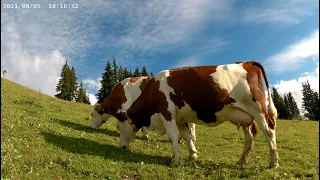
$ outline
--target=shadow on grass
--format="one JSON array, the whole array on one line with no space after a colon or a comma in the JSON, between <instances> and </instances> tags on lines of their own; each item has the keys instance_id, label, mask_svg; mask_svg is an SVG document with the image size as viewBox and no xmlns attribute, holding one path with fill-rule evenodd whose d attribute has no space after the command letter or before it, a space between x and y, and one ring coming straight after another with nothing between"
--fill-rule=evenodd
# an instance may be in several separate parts
<instances>
[{"instance_id":1,"label":"shadow on grass","mask_svg":"<svg viewBox=\"0 0 320 180\"><path fill-rule=\"evenodd\" d=\"M65 136L57 135L53 133L46 132L42 132L42 136L43 135L46 142L52 144L65 150L72 153L81 154L104 157L104 158L116 161L132 162L139 163L143 161L145 163L152 164L169 165L171 158L162 156L153 155L149 155L133 152L130 149L124 150L119 147L114 146L109 144L101 144L94 141L88 140L84 138L77 138Z\"/></svg>"},{"instance_id":2,"label":"shadow on grass","mask_svg":"<svg viewBox=\"0 0 320 180\"><path fill-rule=\"evenodd\" d=\"M89 133L101 133L105 134L109 136L120 137L120 136L119 132L111 130L105 129L93 129L89 127L89 125L87 126L71 122L59 119L52 119L55 121L64 126L69 127L76 130L83 131Z\"/></svg>"},{"instance_id":3,"label":"shadow on grass","mask_svg":"<svg viewBox=\"0 0 320 180\"><path fill-rule=\"evenodd\" d=\"M89 127L89 125L87 126L71 122L59 119L51 119L56 122L57 122L62 125L68 127L69 127L76 130L83 131L89 133L100 133L105 134L109 136L118 137L120 137L120 133L117 131L110 130L106 129L99 128L97 129L93 129ZM141 137L142 133L141 130L139 130L140 133L137 133L137 137L136 135L135 139L146 140L142 137ZM162 141L165 142L169 142L167 139L166 141ZM160 141L162 140L157 140ZM141 133L141 135L138 134L140 134Z\"/></svg>"}]
</instances>

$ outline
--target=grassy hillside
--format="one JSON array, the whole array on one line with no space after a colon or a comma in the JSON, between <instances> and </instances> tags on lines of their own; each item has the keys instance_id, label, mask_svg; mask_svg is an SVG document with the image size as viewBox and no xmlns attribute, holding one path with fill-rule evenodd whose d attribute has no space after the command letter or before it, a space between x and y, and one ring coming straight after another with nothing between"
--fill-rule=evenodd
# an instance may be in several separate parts
<instances>
[{"instance_id":1,"label":"grassy hillside","mask_svg":"<svg viewBox=\"0 0 320 180\"><path fill-rule=\"evenodd\" d=\"M166 136L159 137L151 132L150 141L143 140L141 131L129 151L118 148L119 138L119 133L116 129L114 120L108 122L97 130L89 129L91 106L83 104L67 102L44 95L7 80L2 80L1 89L1 178L20 179L142 179L272 179L318 179L319 135L318 122L296 121L278 121L277 134L277 139L280 158L280 168L276 170L267 169L269 162L269 152L267 144L260 129L253 150L248 159L248 165L243 168L234 165L239 159L242 152L244 138L243 131L228 123L212 128L201 126L196 126L197 146L199 153L199 160L192 162L187 159L188 155L186 143L183 143L180 147L182 162L181 166L174 168L169 167L171 148Z\"/></svg>"}]
</instances>

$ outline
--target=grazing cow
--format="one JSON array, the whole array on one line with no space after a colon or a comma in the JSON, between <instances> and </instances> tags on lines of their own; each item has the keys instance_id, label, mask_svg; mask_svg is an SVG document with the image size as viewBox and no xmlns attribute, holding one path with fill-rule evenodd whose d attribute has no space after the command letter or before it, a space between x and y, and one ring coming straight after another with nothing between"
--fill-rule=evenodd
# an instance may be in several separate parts
<instances>
[{"instance_id":1,"label":"grazing cow","mask_svg":"<svg viewBox=\"0 0 320 180\"><path fill-rule=\"evenodd\" d=\"M117 126L120 132L120 147L127 148L135 136L134 129L138 129L143 126L152 127L161 131L166 131L172 146L173 159L172 160L173 165L179 164L179 156L177 130L179 130L184 139L187 141L190 155L191 158L197 158L197 152L186 127L185 122L200 124L213 127L218 125L224 122L229 121L239 127L243 128L245 136L245 145L240 159L237 164L243 165L247 156L251 149L256 131L254 122L256 122L262 131L268 143L270 152L270 168L276 168L279 166L278 161L279 160L276 143L276 136L275 132L276 126L277 111L272 101L267 77L264 68L259 62L253 61L239 62L232 64L213 66L188 67L162 71L155 76L149 83L144 91L131 107L125 112L121 112L116 115L118 117ZM264 87L265 82L268 93L269 107L267 112L266 101Z\"/></svg>"},{"instance_id":2,"label":"grazing cow","mask_svg":"<svg viewBox=\"0 0 320 180\"><path fill-rule=\"evenodd\" d=\"M149 77L144 76L140 77L133 77L127 78L123 80L116 85L111 92L104 100L101 104L96 104L92 110L91 114L92 116L91 126L90 127L94 129L98 128L110 118L120 112L126 111L140 95L148 83L153 77L151 76ZM144 126L142 129L144 139L145 138L148 139L148 132Z\"/></svg>"},{"instance_id":3,"label":"grazing cow","mask_svg":"<svg viewBox=\"0 0 320 180\"><path fill-rule=\"evenodd\" d=\"M110 118L113 116L115 117L117 112L123 112L127 110L140 95L147 85L149 81L154 77L152 76L149 77L143 76L141 77L133 77L127 78L123 80L115 86L111 92L104 100L101 104L96 104L93 108L91 113L92 119L90 127L94 129L98 128ZM196 139L195 132L195 125L191 123L189 129L193 136L194 143ZM148 140L148 131L146 127L142 127L143 137ZM181 141L182 137L179 137L179 141Z\"/></svg>"}]
</instances>

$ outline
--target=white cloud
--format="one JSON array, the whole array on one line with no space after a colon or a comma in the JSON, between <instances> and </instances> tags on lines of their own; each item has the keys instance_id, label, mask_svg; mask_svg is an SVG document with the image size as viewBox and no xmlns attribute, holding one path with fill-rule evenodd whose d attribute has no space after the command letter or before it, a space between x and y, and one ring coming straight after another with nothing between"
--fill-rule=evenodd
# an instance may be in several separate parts
<instances>
[{"instance_id":1,"label":"white cloud","mask_svg":"<svg viewBox=\"0 0 320 180\"><path fill-rule=\"evenodd\" d=\"M21 36L17 31L14 23L10 23L2 29L5 35L3 41L7 43L2 49L5 54L6 55L1 57L1 64L2 70L7 70L7 78L16 82L23 85L51 96L55 94L55 89L59 79L60 75L61 69L66 60L66 59L60 52L55 50L48 53L44 55L35 55L24 48L24 45L21 41Z\"/></svg>"},{"instance_id":2,"label":"white cloud","mask_svg":"<svg viewBox=\"0 0 320 180\"><path fill-rule=\"evenodd\" d=\"M302 74L298 79L286 80L282 80L276 84L273 85L278 91L281 96L283 97L285 92L286 94L290 91L295 99L300 110L302 112L301 104L302 102L302 91L301 93L302 87L302 82L309 81L311 88L319 92L319 63L318 65L314 72L307 72Z\"/></svg>"},{"instance_id":3,"label":"white cloud","mask_svg":"<svg viewBox=\"0 0 320 180\"><path fill-rule=\"evenodd\" d=\"M247 4L246 4L244 9L242 9L241 18L244 22L249 23L253 23L257 24L264 23L276 23L282 25L286 25L297 24L301 22L305 18L312 15L317 12L312 9L317 7L319 3L317 0L303 0L305 1L297 0L272 0L270 1L251 1Z\"/></svg>"},{"instance_id":4,"label":"white cloud","mask_svg":"<svg viewBox=\"0 0 320 180\"><path fill-rule=\"evenodd\" d=\"M189 1L176 1L166 0L160 1L156 0L152 0L145 3L136 3L132 4L130 1L123 3L118 7L122 13L126 20L125 22L121 21L122 24L126 24L127 28L120 36L114 36L114 39L110 43L119 50L118 56L119 55L121 59L127 59L125 61L128 65L132 65L132 60L134 60L136 64L145 64L148 59L139 58L139 54L147 55L151 55L156 52L166 52L176 50L180 47L193 42L195 38L191 38L193 34L199 32L210 23L219 21L220 22L227 22L231 16L232 12L230 7L232 1L207 0ZM132 54L136 54L138 58L131 55Z\"/></svg>"},{"instance_id":5,"label":"white cloud","mask_svg":"<svg viewBox=\"0 0 320 180\"><path fill-rule=\"evenodd\" d=\"M99 78L95 80L91 78L87 78L89 79L86 79L82 81L84 85L86 85L88 89L93 89L97 91L98 90L101 88L101 82L100 84L101 78Z\"/></svg>"},{"instance_id":6,"label":"white cloud","mask_svg":"<svg viewBox=\"0 0 320 180\"><path fill-rule=\"evenodd\" d=\"M86 87L88 92L97 92L101 87L101 82L100 84L101 78L95 79L89 78L82 81L82 82ZM86 94L90 97L89 98L91 105L93 105L97 103L97 99L95 95L90 93L88 93Z\"/></svg>"},{"instance_id":7,"label":"white cloud","mask_svg":"<svg viewBox=\"0 0 320 180\"><path fill-rule=\"evenodd\" d=\"M205 0L191 1L177 1L165 0L161 1L156 0L152 1L149 1L145 4L140 4L141 6L134 5L130 3L123 5L125 9L128 6L133 6L137 9L133 11L126 11L130 27L128 33L120 38L120 43L117 38L118 45L124 46L128 49L134 51L161 51L168 50L179 43L185 42L190 40L190 34L203 28L205 23L208 21L220 21L227 20L231 13L229 9L230 3L229 1L210 0L212 1Z\"/></svg>"},{"instance_id":8,"label":"white cloud","mask_svg":"<svg viewBox=\"0 0 320 180\"><path fill-rule=\"evenodd\" d=\"M302 67L306 61L311 60L319 60L319 30L315 30L310 36L299 41L294 44L289 46L285 48L277 54L267 58L266 63L270 70L276 73L282 73L288 71L294 71Z\"/></svg>"},{"instance_id":9,"label":"white cloud","mask_svg":"<svg viewBox=\"0 0 320 180\"><path fill-rule=\"evenodd\" d=\"M188 66L194 66L201 65L202 60L201 59L205 56L209 54L214 53L220 50L224 47L230 43L230 41L227 41L220 38L214 38L207 41L205 46L198 49L197 49L193 55L183 59L177 62L177 63L170 67L171 68L176 68Z\"/></svg>"},{"instance_id":10,"label":"white cloud","mask_svg":"<svg viewBox=\"0 0 320 180\"><path fill-rule=\"evenodd\" d=\"M93 105L97 103L97 99L95 95L91 94L86 94L90 97L89 98L91 105Z\"/></svg>"},{"instance_id":11,"label":"white cloud","mask_svg":"<svg viewBox=\"0 0 320 180\"><path fill-rule=\"evenodd\" d=\"M194 66L198 65L200 61L199 60L197 57L193 56L188 58L187 58L180 61L171 68L177 68L189 66Z\"/></svg>"},{"instance_id":12,"label":"white cloud","mask_svg":"<svg viewBox=\"0 0 320 180\"><path fill-rule=\"evenodd\" d=\"M27 9L1 9L1 59L2 69L8 69L8 78L22 84L51 95L55 93L55 88L63 63L67 59L69 63L75 66L78 76L87 74L83 70L89 67L82 65L88 53L98 53L101 57L112 58L109 56L115 56L120 64L127 66L134 64L146 64L151 60L138 57L156 52L171 51L180 46L184 46L193 39L192 35L200 31L212 22L226 22L232 15L232 1L208 0L188 1L154 0L146 2L116 1L100 1L93 3L83 0L77 1L79 9L58 10L48 8L49 1L41 1L35 0L35 3L41 3L41 8L35 10ZM86 85L95 88L100 88L96 83L88 81ZM4 3L11 3L8 1L0 1ZM93 61L101 61L99 58Z\"/></svg>"}]
</instances>

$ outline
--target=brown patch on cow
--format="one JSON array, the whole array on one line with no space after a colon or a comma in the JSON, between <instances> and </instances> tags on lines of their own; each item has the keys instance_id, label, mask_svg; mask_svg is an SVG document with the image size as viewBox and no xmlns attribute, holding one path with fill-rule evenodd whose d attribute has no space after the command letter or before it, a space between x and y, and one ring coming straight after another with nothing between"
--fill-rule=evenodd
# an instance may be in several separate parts
<instances>
[{"instance_id":1,"label":"brown patch on cow","mask_svg":"<svg viewBox=\"0 0 320 180\"><path fill-rule=\"evenodd\" d=\"M174 95L171 91L170 93L170 98L179 109L181 109L185 104L181 98L178 97L180 96Z\"/></svg>"},{"instance_id":2,"label":"brown patch on cow","mask_svg":"<svg viewBox=\"0 0 320 180\"><path fill-rule=\"evenodd\" d=\"M236 62L233 64L240 64L245 62Z\"/></svg>"},{"instance_id":3,"label":"brown patch on cow","mask_svg":"<svg viewBox=\"0 0 320 180\"><path fill-rule=\"evenodd\" d=\"M155 77L151 76L150 77L143 79L140 86L139 87L141 91L142 92L145 88L151 79Z\"/></svg>"},{"instance_id":4,"label":"brown patch on cow","mask_svg":"<svg viewBox=\"0 0 320 180\"><path fill-rule=\"evenodd\" d=\"M101 111L106 114L111 114L109 115L115 116L117 113L118 109L119 109L123 108L120 106L127 101L127 99L125 95L124 87L120 82L118 85L117 84L108 96L107 96L101 104Z\"/></svg>"},{"instance_id":5,"label":"brown patch on cow","mask_svg":"<svg viewBox=\"0 0 320 180\"><path fill-rule=\"evenodd\" d=\"M253 122L249 127L249 129L253 137L254 138L255 138L258 132L257 130L257 126L254 120Z\"/></svg>"},{"instance_id":6,"label":"brown patch on cow","mask_svg":"<svg viewBox=\"0 0 320 180\"><path fill-rule=\"evenodd\" d=\"M167 79L168 85L174 89L174 94L170 93L170 99L174 102L176 106L180 109L184 106L184 102L190 105L193 111L197 112L197 118L202 121L206 123L216 122L215 112L222 110L225 105L235 102L235 100L229 97L227 90L219 88L221 87L213 81L210 75L216 71L216 66L199 66L201 67L183 68L170 71L170 75Z\"/></svg>"},{"instance_id":7,"label":"brown patch on cow","mask_svg":"<svg viewBox=\"0 0 320 180\"><path fill-rule=\"evenodd\" d=\"M243 68L247 71L247 79L252 95L252 99L254 102L258 101L262 108L263 113L264 112L267 123L270 128L273 129L275 128L275 122L272 121L267 114L266 99L264 91L264 84L265 82L268 88L268 82L266 78L265 72L261 64L257 62L253 61L249 61L242 64Z\"/></svg>"},{"instance_id":8,"label":"brown patch on cow","mask_svg":"<svg viewBox=\"0 0 320 180\"><path fill-rule=\"evenodd\" d=\"M140 79L142 77L130 77L129 79L131 83L134 83Z\"/></svg>"}]
</instances>

